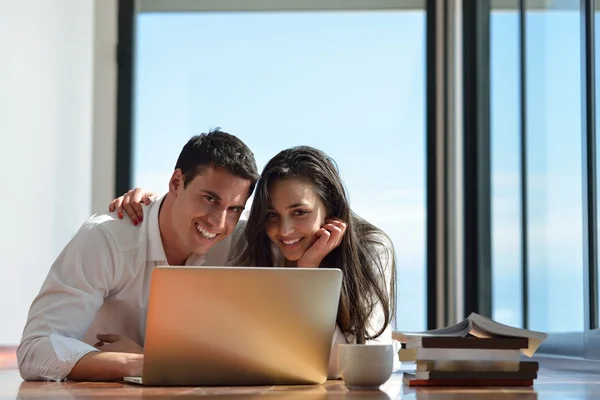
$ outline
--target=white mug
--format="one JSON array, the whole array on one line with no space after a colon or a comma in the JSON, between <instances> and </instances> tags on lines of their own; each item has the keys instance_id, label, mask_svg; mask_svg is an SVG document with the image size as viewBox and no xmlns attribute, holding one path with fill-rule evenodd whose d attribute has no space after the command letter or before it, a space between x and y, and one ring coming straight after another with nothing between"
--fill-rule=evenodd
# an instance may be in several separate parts
<instances>
[{"instance_id":1,"label":"white mug","mask_svg":"<svg viewBox=\"0 0 600 400\"><path fill-rule=\"evenodd\" d=\"M371 388L377 388L388 380L392 374L394 353L392 344L338 344L338 363L341 376L345 384L349 389L370 387Z\"/></svg>"}]
</instances>

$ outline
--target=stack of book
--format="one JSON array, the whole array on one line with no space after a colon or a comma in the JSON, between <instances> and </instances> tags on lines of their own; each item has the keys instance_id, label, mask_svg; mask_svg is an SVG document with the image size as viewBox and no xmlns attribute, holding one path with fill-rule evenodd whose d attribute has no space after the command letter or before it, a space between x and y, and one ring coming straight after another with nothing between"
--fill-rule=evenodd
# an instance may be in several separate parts
<instances>
[{"instance_id":1,"label":"stack of book","mask_svg":"<svg viewBox=\"0 0 600 400\"><path fill-rule=\"evenodd\" d=\"M527 359L522 356L531 358L542 342L547 338L547 334L513 327L501 324L473 312L467 319L455 325L435 330L408 333L394 331L393 338L403 344L398 353L401 362L414 362L416 367L414 372L404 372L403 383L409 386L532 386L536 378L539 366L537 362Z\"/></svg>"}]
</instances>

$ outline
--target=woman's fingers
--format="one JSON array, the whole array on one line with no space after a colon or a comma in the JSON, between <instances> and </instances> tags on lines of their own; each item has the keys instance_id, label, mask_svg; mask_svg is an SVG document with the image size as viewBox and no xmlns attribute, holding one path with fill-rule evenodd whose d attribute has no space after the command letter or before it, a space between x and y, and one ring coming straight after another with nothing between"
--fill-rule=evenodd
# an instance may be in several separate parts
<instances>
[{"instance_id":1,"label":"woman's fingers","mask_svg":"<svg viewBox=\"0 0 600 400\"><path fill-rule=\"evenodd\" d=\"M319 238L315 243L316 245L321 247L324 248L326 247L330 239L331 235L330 231L327 230L324 225L317 233L319 237Z\"/></svg>"},{"instance_id":2,"label":"woman's fingers","mask_svg":"<svg viewBox=\"0 0 600 400\"><path fill-rule=\"evenodd\" d=\"M142 204L149 205L155 196L154 193L141 188L136 188L130 190L123 195L113 200L109 205L109 212L117 211L118 218L122 219L124 211L128 215L131 221L136 225L143 221L143 211Z\"/></svg>"},{"instance_id":3,"label":"woman's fingers","mask_svg":"<svg viewBox=\"0 0 600 400\"><path fill-rule=\"evenodd\" d=\"M329 219L324 222L331 224L332 224L338 227L342 230L342 233L346 231L347 225L346 223L338 219Z\"/></svg>"},{"instance_id":4,"label":"woman's fingers","mask_svg":"<svg viewBox=\"0 0 600 400\"><path fill-rule=\"evenodd\" d=\"M129 217L132 222L136 225L137 225L137 215L131 203L131 198L129 195L125 195L123 201L122 206L125 212Z\"/></svg>"},{"instance_id":5,"label":"woman's fingers","mask_svg":"<svg viewBox=\"0 0 600 400\"><path fill-rule=\"evenodd\" d=\"M135 225L136 224L139 222L141 223L143 220L143 212L142 207L140 202L135 202L131 203L133 210L135 213L136 219L133 221Z\"/></svg>"},{"instance_id":6,"label":"woman's fingers","mask_svg":"<svg viewBox=\"0 0 600 400\"><path fill-rule=\"evenodd\" d=\"M326 220L327 224L336 228L331 228L333 234L332 239L334 246L338 246L340 244L344 234L347 228L347 224L344 222L338 219L331 218L331 219Z\"/></svg>"},{"instance_id":7,"label":"woman's fingers","mask_svg":"<svg viewBox=\"0 0 600 400\"><path fill-rule=\"evenodd\" d=\"M122 219L123 215L123 210L122 205L124 198L124 196L120 196L112 201L109 205L109 212L117 211L118 218Z\"/></svg>"},{"instance_id":8,"label":"woman's fingers","mask_svg":"<svg viewBox=\"0 0 600 400\"><path fill-rule=\"evenodd\" d=\"M345 230L345 228L336 224L331 223L323 226L323 227L331 233L330 238L330 244L334 247L336 247L340 242Z\"/></svg>"},{"instance_id":9,"label":"woman's fingers","mask_svg":"<svg viewBox=\"0 0 600 400\"><path fill-rule=\"evenodd\" d=\"M136 188L127 192L124 196L123 204L123 208L130 218L132 222L136 225L143 221L143 210L141 204L143 203L147 205L152 201L148 197L154 194L145 190L141 188Z\"/></svg>"}]
</instances>

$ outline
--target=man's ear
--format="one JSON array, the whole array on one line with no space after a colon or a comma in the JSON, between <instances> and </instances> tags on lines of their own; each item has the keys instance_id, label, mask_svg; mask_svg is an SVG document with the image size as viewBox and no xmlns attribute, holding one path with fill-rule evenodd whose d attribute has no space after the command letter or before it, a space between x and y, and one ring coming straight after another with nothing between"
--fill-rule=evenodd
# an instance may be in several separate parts
<instances>
[{"instance_id":1,"label":"man's ear","mask_svg":"<svg viewBox=\"0 0 600 400\"><path fill-rule=\"evenodd\" d=\"M169 186L169 192L173 197L177 197L181 190L183 190L184 182L184 177L181 171L181 169L176 169L173 173L171 179L170 177Z\"/></svg>"}]
</instances>

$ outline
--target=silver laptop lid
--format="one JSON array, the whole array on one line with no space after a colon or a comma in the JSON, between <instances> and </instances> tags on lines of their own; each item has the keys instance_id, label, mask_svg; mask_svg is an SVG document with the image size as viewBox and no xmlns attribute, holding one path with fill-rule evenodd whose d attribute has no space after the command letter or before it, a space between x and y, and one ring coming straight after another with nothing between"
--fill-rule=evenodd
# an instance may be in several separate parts
<instances>
[{"instance_id":1,"label":"silver laptop lid","mask_svg":"<svg viewBox=\"0 0 600 400\"><path fill-rule=\"evenodd\" d=\"M217 267L157 267L152 274L147 317L143 379L144 385L187 385L208 386L231 385L317 384L326 381L332 340L334 333L343 273L337 269Z\"/></svg>"}]
</instances>

